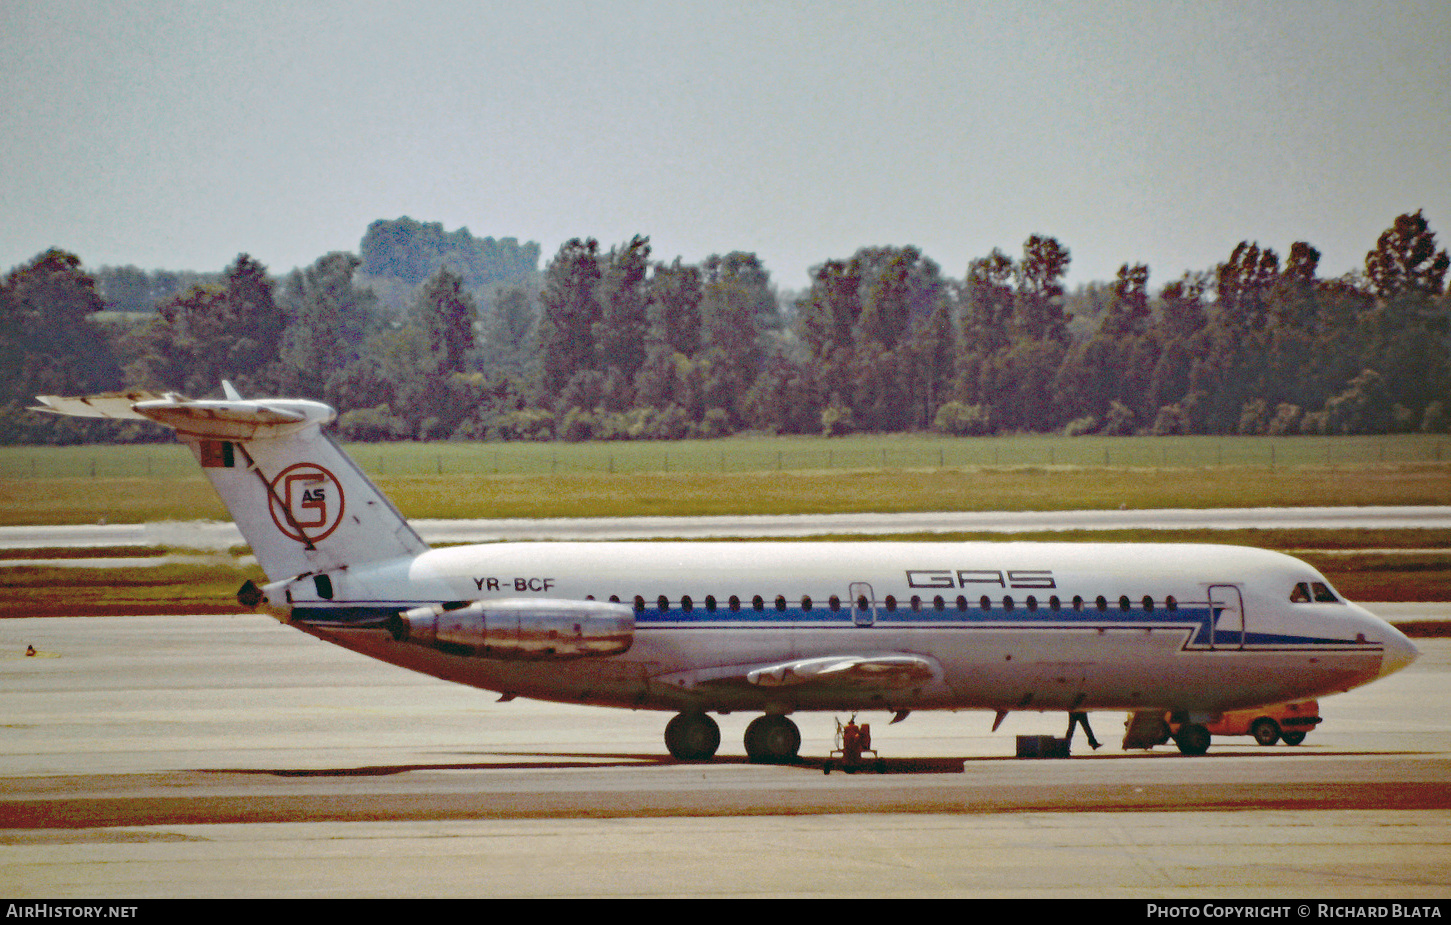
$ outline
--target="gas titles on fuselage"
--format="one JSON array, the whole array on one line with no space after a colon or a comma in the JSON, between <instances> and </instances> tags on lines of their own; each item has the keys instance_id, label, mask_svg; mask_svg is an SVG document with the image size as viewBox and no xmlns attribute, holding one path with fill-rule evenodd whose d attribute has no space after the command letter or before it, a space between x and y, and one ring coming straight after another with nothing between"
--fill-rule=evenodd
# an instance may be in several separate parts
<instances>
[{"instance_id":1,"label":"gas titles on fuselage","mask_svg":"<svg viewBox=\"0 0 1451 925\"><path fill-rule=\"evenodd\" d=\"M977 569L908 569L906 573L909 588L917 589L951 590L988 585L1004 588L1039 590L1055 589L1057 585L1052 570L1024 569L995 570Z\"/></svg>"}]
</instances>

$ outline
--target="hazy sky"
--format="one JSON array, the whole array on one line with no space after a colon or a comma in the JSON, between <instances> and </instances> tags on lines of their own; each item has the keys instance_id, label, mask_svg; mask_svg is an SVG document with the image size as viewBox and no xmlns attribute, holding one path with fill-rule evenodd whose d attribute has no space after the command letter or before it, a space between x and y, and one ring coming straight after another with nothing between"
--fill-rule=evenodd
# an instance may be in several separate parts
<instances>
[{"instance_id":1,"label":"hazy sky","mask_svg":"<svg viewBox=\"0 0 1451 925\"><path fill-rule=\"evenodd\" d=\"M1051 234L1072 251L1071 282L1111 279L1123 262L1147 262L1155 290L1187 269L1211 269L1245 238L1285 253L1296 239L1320 248L1322 276L1355 270L1395 215L1421 208L1444 244L1451 240L1451 3L1441 0L1378 2L748 2L215 2L0 0L0 270L56 245L77 253L86 264L217 271L245 250L279 274L336 250L355 250L369 221L405 215L482 235L539 241L546 261L568 237L596 237L606 246L646 233L658 258L696 260L735 249L757 252L781 288L805 288L808 267L871 245L918 245L952 277L997 246L1016 257L1029 234Z\"/></svg>"}]
</instances>

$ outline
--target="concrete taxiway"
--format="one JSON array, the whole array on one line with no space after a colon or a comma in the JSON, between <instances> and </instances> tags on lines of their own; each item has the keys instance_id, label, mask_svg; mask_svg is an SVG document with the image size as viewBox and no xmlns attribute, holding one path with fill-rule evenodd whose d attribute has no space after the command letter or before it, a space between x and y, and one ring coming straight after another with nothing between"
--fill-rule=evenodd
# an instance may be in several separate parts
<instances>
[{"instance_id":1,"label":"concrete taxiway","mask_svg":"<svg viewBox=\"0 0 1451 925\"><path fill-rule=\"evenodd\" d=\"M960 896L1255 897L1444 899L1451 895L1451 686L1451 640L1418 640L1424 655L1406 670L1364 689L1322 700L1323 724L1299 747L1260 748L1249 739L1219 739L1205 758L1183 758L1173 748L1127 752L1118 747L1123 714L1093 714L1101 752L1081 742L1070 760L1015 760L1014 735L1063 733L1062 714L1014 714L993 734L990 714L918 714L889 727L887 715L868 715L888 773L822 774L836 726L830 714L799 715L805 761L793 767L750 766L739 743L749 715L722 717L722 753L710 764L681 764L666 758L661 738L667 715L495 699L494 695L377 664L255 615L0 620L0 892L17 898L214 896ZM1444 617L1445 605L1400 605L1392 619Z\"/></svg>"}]
</instances>

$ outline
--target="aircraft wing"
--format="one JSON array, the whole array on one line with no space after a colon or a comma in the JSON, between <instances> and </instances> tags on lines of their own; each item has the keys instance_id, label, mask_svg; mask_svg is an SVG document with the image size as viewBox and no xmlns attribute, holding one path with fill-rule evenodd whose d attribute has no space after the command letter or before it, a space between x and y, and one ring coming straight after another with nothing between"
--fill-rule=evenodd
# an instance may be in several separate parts
<instances>
[{"instance_id":1,"label":"aircraft wing","mask_svg":"<svg viewBox=\"0 0 1451 925\"><path fill-rule=\"evenodd\" d=\"M747 682L762 687L794 687L803 685L890 688L905 687L931 680L935 675L933 662L923 656L905 655L865 656L854 655L801 659L753 669L746 674Z\"/></svg>"},{"instance_id":2,"label":"aircraft wing","mask_svg":"<svg viewBox=\"0 0 1451 925\"><path fill-rule=\"evenodd\" d=\"M898 653L848 654L787 660L773 663L727 666L681 672L657 678L655 682L679 689L705 689L727 686L745 686L761 688L789 688L797 690L873 690L890 691L929 683L941 678L943 672L935 660L921 655Z\"/></svg>"}]
</instances>

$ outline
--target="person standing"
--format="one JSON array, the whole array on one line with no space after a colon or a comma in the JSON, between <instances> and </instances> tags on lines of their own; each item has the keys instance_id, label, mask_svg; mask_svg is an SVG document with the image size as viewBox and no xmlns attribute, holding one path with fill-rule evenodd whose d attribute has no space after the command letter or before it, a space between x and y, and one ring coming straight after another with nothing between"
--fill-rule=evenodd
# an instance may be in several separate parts
<instances>
[{"instance_id":1,"label":"person standing","mask_svg":"<svg viewBox=\"0 0 1451 925\"><path fill-rule=\"evenodd\" d=\"M1065 737L1065 745L1069 747L1076 729L1080 724L1088 738L1090 746L1096 751L1103 744L1097 740L1089 723L1087 713L1072 711L1069 714L1069 725Z\"/></svg>"}]
</instances>

